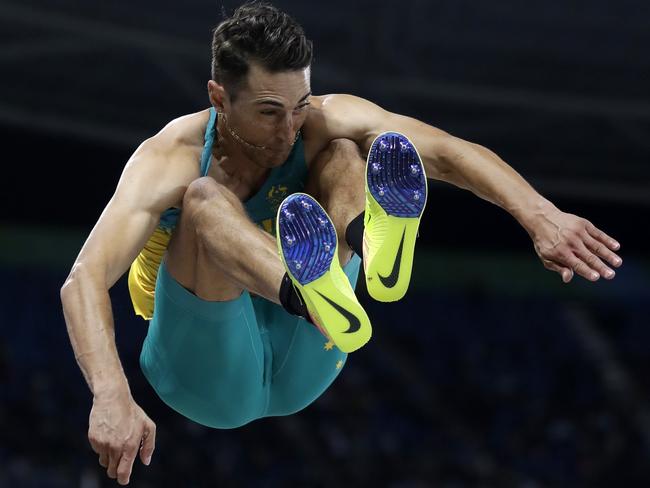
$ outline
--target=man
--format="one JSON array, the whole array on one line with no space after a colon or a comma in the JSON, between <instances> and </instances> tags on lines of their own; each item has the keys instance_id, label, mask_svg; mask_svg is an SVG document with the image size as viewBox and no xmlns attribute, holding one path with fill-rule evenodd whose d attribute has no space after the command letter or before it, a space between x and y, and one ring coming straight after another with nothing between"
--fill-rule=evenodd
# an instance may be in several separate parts
<instances>
[{"instance_id":1,"label":"man","mask_svg":"<svg viewBox=\"0 0 650 488\"><path fill-rule=\"evenodd\" d=\"M345 352L361 347L370 337L370 322L352 292L362 257L371 296L386 301L398 299L406 292L419 220L426 200L426 176L454 183L506 209L527 230L544 265L569 282L575 272L591 281L615 276L611 266L620 266L616 242L582 218L562 212L537 193L493 152L413 119L385 111L366 100L347 95L311 96L310 82L311 45L298 23L269 5L246 4L216 28L213 40L212 79L207 83L211 109L177 118L139 147L128 162L114 194L83 247L61 291L68 332L79 364L93 394L88 438L109 476L126 485L138 452L144 465L150 462L155 442L155 425L133 399L116 350L108 290L132 263L129 282L136 312L151 321L140 360L144 373L161 398L180 413L205 425L230 429L264 416L290 414L312 403L334 380L346 360Z\"/></svg>"}]
</instances>

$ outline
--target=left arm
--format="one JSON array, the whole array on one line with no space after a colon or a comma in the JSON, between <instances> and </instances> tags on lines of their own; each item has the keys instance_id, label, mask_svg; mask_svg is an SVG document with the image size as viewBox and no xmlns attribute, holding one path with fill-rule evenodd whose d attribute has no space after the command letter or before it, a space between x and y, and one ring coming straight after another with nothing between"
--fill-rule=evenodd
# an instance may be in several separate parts
<instances>
[{"instance_id":1,"label":"left arm","mask_svg":"<svg viewBox=\"0 0 650 488\"><path fill-rule=\"evenodd\" d=\"M507 211L524 227L531 237L536 251L546 268L559 273L565 283L572 279L574 272L591 281L595 281L602 277L612 279L615 273L606 263L614 267L620 266L623 260L612 251L618 250L620 245L585 219L561 211L536 191L511 167L489 149L463 140L415 119L386 111L366 100L348 95L330 95L323 98L317 111L319 124L330 138L347 138L355 141L366 154L373 140L381 133L387 131L396 131L404 134L415 144L423 161L427 177L444 181L471 191L476 195L497 205Z\"/></svg>"}]
</instances>

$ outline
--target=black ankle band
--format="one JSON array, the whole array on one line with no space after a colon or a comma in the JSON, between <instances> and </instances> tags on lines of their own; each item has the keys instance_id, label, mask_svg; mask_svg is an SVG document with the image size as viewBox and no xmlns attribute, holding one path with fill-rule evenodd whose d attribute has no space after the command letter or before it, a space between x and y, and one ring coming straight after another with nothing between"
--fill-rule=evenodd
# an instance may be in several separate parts
<instances>
[{"instance_id":1,"label":"black ankle band","mask_svg":"<svg viewBox=\"0 0 650 488\"><path fill-rule=\"evenodd\" d=\"M279 297L281 304L286 311L293 315L299 316L304 318L311 323L313 323L310 317L305 304L299 292L292 282L287 273L284 274L280 289Z\"/></svg>"},{"instance_id":2,"label":"black ankle band","mask_svg":"<svg viewBox=\"0 0 650 488\"><path fill-rule=\"evenodd\" d=\"M364 222L365 212L362 212L349 223L346 229L345 236L346 241L350 247L359 257L363 258L363 242Z\"/></svg>"}]
</instances>

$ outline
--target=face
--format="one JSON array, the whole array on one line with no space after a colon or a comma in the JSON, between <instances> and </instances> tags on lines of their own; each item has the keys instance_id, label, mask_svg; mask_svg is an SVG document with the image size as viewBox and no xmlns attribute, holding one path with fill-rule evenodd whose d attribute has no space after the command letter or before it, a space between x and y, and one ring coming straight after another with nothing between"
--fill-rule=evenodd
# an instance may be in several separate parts
<instances>
[{"instance_id":1,"label":"face","mask_svg":"<svg viewBox=\"0 0 650 488\"><path fill-rule=\"evenodd\" d=\"M302 126L308 113L310 94L310 69L272 73L253 63L250 67L246 83L238 91L234 103L223 86L215 84L210 87L210 96L217 109L226 116L227 126L220 129L221 136L231 137L249 159L260 166L269 168L281 165L287 158L291 150L298 131ZM231 136L228 129L232 130L238 137Z\"/></svg>"}]
</instances>

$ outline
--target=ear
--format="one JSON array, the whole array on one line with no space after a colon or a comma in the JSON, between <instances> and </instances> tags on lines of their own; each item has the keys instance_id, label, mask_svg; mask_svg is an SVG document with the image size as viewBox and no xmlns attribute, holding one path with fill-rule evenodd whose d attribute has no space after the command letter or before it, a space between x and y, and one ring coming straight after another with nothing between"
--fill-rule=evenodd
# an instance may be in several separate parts
<instances>
[{"instance_id":1,"label":"ear","mask_svg":"<svg viewBox=\"0 0 650 488\"><path fill-rule=\"evenodd\" d=\"M213 80L209 80L207 85L209 96L210 101L213 106L220 112L224 112L224 105L227 101L227 94L224 87L220 84Z\"/></svg>"}]
</instances>

